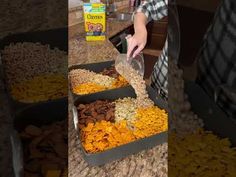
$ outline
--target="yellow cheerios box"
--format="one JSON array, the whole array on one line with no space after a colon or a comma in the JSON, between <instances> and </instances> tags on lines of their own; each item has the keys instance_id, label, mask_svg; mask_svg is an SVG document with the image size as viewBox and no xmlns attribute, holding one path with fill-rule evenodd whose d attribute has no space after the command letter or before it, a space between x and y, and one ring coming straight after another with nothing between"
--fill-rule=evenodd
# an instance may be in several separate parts
<instances>
[{"instance_id":1,"label":"yellow cheerios box","mask_svg":"<svg viewBox=\"0 0 236 177\"><path fill-rule=\"evenodd\" d=\"M85 3L83 4L84 18L85 28L86 36L86 40L89 41L98 41L105 40L106 26L105 6L105 4L101 3L100 3Z\"/></svg>"}]
</instances>

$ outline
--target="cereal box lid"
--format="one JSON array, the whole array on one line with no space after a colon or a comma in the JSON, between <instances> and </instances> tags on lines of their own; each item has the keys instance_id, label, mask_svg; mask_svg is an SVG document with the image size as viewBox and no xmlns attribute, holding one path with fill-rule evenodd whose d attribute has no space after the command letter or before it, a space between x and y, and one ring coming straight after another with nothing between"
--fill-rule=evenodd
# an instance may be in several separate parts
<instances>
[{"instance_id":1,"label":"cereal box lid","mask_svg":"<svg viewBox=\"0 0 236 177\"><path fill-rule=\"evenodd\" d=\"M105 12L105 5L101 3L84 3L83 6L84 12L98 13Z\"/></svg>"}]
</instances>

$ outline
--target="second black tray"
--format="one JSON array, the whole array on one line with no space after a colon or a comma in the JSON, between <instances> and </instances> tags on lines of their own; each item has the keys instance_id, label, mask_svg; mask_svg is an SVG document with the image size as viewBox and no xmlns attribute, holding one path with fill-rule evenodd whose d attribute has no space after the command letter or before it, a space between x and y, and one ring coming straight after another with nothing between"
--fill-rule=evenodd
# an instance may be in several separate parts
<instances>
[{"instance_id":1,"label":"second black tray","mask_svg":"<svg viewBox=\"0 0 236 177\"><path fill-rule=\"evenodd\" d=\"M58 100L51 102L38 104L37 106L33 106L26 108L15 114L15 119L13 123L14 129L10 135L11 139L11 146L13 154L12 156L13 162L13 167L15 175L16 176L22 177L24 176L23 169L24 171L24 166L23 147L22 142L20 138L19 133L23 131L28 125L34 125L38 127L40 127L44 125L48 125L59 121L65 120L68 116L68 100L66 99L60 99L62 100Z\"/></svg>"},{"instance_id":2,"label":"second black tray","mask_svg":"<svg viewBox=\"0 0 236 177\"><path fill-rule=\"evenodd\" d=\"M186 82L185 85L185 91L187 94L193 111L203 120L204 124L204 129L211 131L215 134L223 138L229 138L233 146L236 146L236 121L226 115L224 111L217 105L215 103L205 92L200 86L193 82Z\"/></svg>"},{"instance_id":3,"label":"second black tray","mask_svg":"<svg viewBox=\"0 0 236 177\"><path fill-rule=\"evenodd\" d=\"M36 105L32 105L19 111L15 113L14 128L18 131L22 131L27 125L31 124L36 126L40 126L52 123L56 121L65 120L68 116L68 99L66 98L62 98L64 99L55 100L45 103L39 103Z\"/></svg>"},{"instance_id":4,"label":"second black tray","mask_svg":"<svg viewBox=\"0 0 236 177\"><path fill-rule=\"evenodd\" d=\"M159 134L158 134L145 138L123 145L116 147L106 151L92 154L93 153L88 153L82 148L82 152L85 160L91 165L98 166L115 160L120 159L132 154L137 153L143 150L149 149L157 145L167 142L167 131L166 131ZM134 91L132 87L125 87L127 88L122 88L114 90L109 90L105 92L102 92L91 95L84 96L80 97L75 100L74 105L76 106L81 103L90 103L97 100L103 100L105 99L114 101L115 100L119 98L130 97L136 97ZM167 111L167 106L165 102L160 98L157 97L154 90L150 87L146 87L149 94L150 99L154 100L155 105ZM75 107L74 106L73 111L74 123L77 130L78 131L77 127L78 117L78 113Z\"/></svg>"},{"instance_id":5,"label":"second black tray","mask_svg":"<svg viewBox=\"0 0 236 177\"><path fill-rule=\"evenodd\" d=\"M0 40L0 50L3 50L5 46L7 46L12 43L25 42L32 42L36 43L39 42L42 44L46 45L46 44L50 45L50 48L55 48L55 47L59 49L67 52L68 50L68 42L67 40L68 36L68 32L67 28L58 28L60 29L55 29L42 31L32 32L23 33L15 34L7 36ZM9 87L7 84L6 80L4 80L4 84L6 85L6 90L8 93L11 104L11 105L15 111L20 110L24 108L42 103L53 102L53 100L37 102L35 103L24 103L16 100L12 98L11 93L10 95ZM4 65L3 67L3 74L6 75Z\"/></svg>"}]
</instances>

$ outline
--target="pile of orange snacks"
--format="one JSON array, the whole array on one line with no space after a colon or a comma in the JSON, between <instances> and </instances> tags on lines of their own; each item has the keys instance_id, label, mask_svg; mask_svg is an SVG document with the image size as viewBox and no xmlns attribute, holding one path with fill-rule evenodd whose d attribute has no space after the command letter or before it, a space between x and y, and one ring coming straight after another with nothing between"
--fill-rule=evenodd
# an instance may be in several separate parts
<instances>
[{"instance_id":1,"label":"pile of orange snacks","mask_svg":"<svg viewBox=\"0 0 236 177\"><path fill-rule=\"evenodd\" d=\"M128 85L128 82L121 76L118 77L118 78L114 80L114 81L110 86L106 86L100 85L96 83L91 82L85 83L78 85L73 88L73 92L80 95L93 93L102 91L112 89L118 88Z\"/></svg>"},{"instance_id":2,"label":"pile of orange snacks","mask_svg":"<svg viewBox=\"0 0 236 177\"><path fill-rule=\"evenodd\" d=\"M211 132L205 131L203 129L199 129L199 130L193 133L185 135L184 137L180 137L173 133L169 137L169 143L168 156L169 162L168 162L170 170L169 175L171 177L185 176L198 177L216 177L220 176L231 177L235 177L236 173L236 147L231 147L231 144L229 140L225 138L223 139L218 137Z\"/></svg>"},{"instance_id":3,"label":"pile of orange snacks","mask_svg":"<svg viewBox=\"0 0 236 177\"><path fill-rule=\"evenodd\" d=\"M31 79L25 80L21 82L13 84L10 87L10 93L14 100L15 100L26 103L32 103L36 102L52 100L60 98L66 97L68 93L68 84L67 80L65 76L61 74L44 74L42 75L36 76Z\"/></svg>"},{"instance_id":4,"label":"pile of orange snacks","mask_svg":"<svg viewBox=\"0 0 236 177\"><path fill-rule=\"evenodd\" d=\"M107 89L106 87L100 85L95 83L89 82L90 83L85 83L78 85L73 88L73 93L81 95L93 93L103 91Z\"/></svg>"},{"instance_id":5,"label":"pile of orange snacks","mask_svg":"<svg viewBox=\"0 0 236 177\"><path fill-rule=\"evenodd\" d=\"M167 120L168 115L167 115L166 111L161 109L156 106L152 106L147 108L137 108L136 113L132 119L132 123L130 124L127 123L127 120L124 119L119 121L112 122L105 120L95 121L92 123L88 123L88 125L80 130L81 140L84 147L87 152L92 153L100 152L125 144L129 143L136 140L154 135L162 132L167 131L168 127ZM115 111L112 113L115 114Z\"/></svg>"}]
</instances>

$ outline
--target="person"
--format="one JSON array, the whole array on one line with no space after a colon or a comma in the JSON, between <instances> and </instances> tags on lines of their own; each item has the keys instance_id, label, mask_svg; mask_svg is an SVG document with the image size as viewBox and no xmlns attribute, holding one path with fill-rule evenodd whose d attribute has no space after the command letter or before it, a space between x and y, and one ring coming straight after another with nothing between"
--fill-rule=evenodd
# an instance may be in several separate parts
<instances>
[{"instance_id":1,"label":"person","mask_svg":"<svg viewBox=\"0 0 236 177\"><path fill-rule=\"evenodd\" d=\"M133 16L134 28L134 32L135 32L133 36L129 35L126 38L128 45L127 54L127 58L134 57L141 52L144 48L146 44L147 40L147 32L146 25L149 20L159 20L167 16L168 14L168 0L148 0L138 7ZM167 73L168 69L168 52L167 54L168 43L167 38L162 52L154 66L154 69L151 76L151 85L162 97L163 98L167 100L168 96L167 97L168 91L167 87L168 83Z\"/></svg>"},{"instance_id":2,"label":"person","mask_svg":"<svg viewBox=\"0 0 236 177\"><path fill-rule=\"evenodd\" d=\"M236 119L236 0L223 0L216 11L214 18L204 37L202 46L197 56L198 68L198 75L197 82L216 103L226 112L229 117Z\"/></svg>"},{"instance_id":3,"label":"person","mask_svg":"<svg viewBox=\"0 0 236 177\"><path fill-rule=\"evenodd\" d=\"M197 82L205 91L227 115L229 117L236 119L236 0L223 0L216 11L215 16L203 39L202 45L196 58L198 70ZM155 20L161 19L162 17L167 15L167 4L160 0L149 0L139 7L134 16L134 27L135 31L134 35L127 38L128 48L127 56L129 57L133 50L135 50L133 54L135 57L145 46L147 38L147 34L145 26L147 22L147 19L151 18ZM167 53L167 41L164 50L154 67L154 70L151 77L151 86L159 90L164 90L165 98L167 95L167 84L168 80L167 75L168 58ZM138 46L136 50L134 48Z\"/></svg>"}]
</instances>

